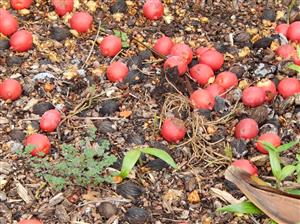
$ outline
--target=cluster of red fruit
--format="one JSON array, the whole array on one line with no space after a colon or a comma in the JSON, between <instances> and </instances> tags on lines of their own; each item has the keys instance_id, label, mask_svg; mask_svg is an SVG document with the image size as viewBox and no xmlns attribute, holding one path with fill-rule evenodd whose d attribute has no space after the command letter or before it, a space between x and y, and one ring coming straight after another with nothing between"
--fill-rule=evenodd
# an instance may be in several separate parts
<instances>
[{"instance_id":1,"label":"cluster of red fruit","mask_svg":"<svg viewBox=\"0 0 300 224\"><path fill-rule=\"evenodd\" d=\"M290 24L282 24L278 25L275 29L275 32L279 33L285 36L289 40L295 43L300 43L300 21L297 21ZM286 44L282 45L276 49L276 54L284 59L290 59L292 58L295 64L300 65L300 59L295 48L293 44Z\"/></svg>"},{"instance_id":2,"label":"cluster of red fruit","mask_svg":"<svg viewBox=\"0 0 300 224\"><path fill-rule=\"evenodd\" d=\"M28 50L32 48L33 39L32 37L32 33L24 29L20 30L18 30L19 26L17 19L5 9L0 9L0 33L1 33L6 36L11 36L10 39L10 45L12 49L18 52L23 52ZM12 7L17 10L25 9L30 7L32 0L23 1L19 0L11 0L10 2Z\"/></svg>"}]
</instances>

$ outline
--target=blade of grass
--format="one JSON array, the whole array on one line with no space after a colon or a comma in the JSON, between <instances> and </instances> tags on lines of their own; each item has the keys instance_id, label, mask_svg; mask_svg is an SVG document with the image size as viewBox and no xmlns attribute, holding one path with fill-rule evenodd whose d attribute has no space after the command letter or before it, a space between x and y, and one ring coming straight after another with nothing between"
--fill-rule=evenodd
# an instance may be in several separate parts
<instances>
[{"instance_id":1,"label":"blade of grass","mask_svg":"<svg viewBox=\"0 0 300 224\"><path fill-rule=\"evenodd\" d=\"M126 178L129 174L139 158L141 154L141 151L138 149L133 149L135 150L131 150L126 153L123 160L120 174L119 174L122 178Z\"/></svg>"},{"instance_id":2,"label":"blade of grass","mask_svg":"<svg viewBox=\"0 0 300 224\"><path fill-rule=\"evenodd\" d=\"M237 204L233 204L217 209L217 211L222 212L243 213L241 214L251 214L255 215L258 214L262 214L262 211L258 208L251 202L247 201L244 202L238 203Z\"/></svg>"},{"instance_id":3,"label":"blade of grass","mask_svg":"<svg viewBox=\"0 0 300 224\"><path fill-rule=\"evenodd\" d=\"M175 162L171 156L165 151L160 149L152 148L140 148L141 152L152 155L159 158L164 161L168 164L175 169L177 169L177 166Z\"/></svg>"},{"instance_id":4,"label":"blade of grass","mask_svg":"<svg viewBox=\"0 0 300 224\"><path fill-rule=\"evenodd\" d=\"M299 143L298 141L292 141L288 143L287 143L276 148L276 151L280 153L281 152L285 151L291 148Z\"/></svg>"}]
</instances>

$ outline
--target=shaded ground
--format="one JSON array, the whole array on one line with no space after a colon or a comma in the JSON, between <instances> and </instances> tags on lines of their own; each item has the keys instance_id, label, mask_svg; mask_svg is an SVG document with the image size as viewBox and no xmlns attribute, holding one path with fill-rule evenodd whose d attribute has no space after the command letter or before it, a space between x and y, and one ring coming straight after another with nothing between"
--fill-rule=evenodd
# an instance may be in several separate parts
<instances>
[{"instance_id":1,"label":"shaded ground","mask_svg":"<svg viewBox=\"0 0 300 224\"><path fill-rule=\"evenodd\" d=\"M168 79L173 85L168 84L161 69L162 60L153 56L145 47L137 43L132 37L150 46L162 34L170 36L177 42L185 42L195 49L200 46L213 46L225 55L226 62L222 69L234 71L240 78L240 89L265 77L273 79L278 83L278 78L287 75L275 58L271 44L280 37L274 35L274 23L277 13L277 22L284 19L279 16L286 13L287 3L274 4L268 11L264 4L253 1L242 1L238 11L233 10L231 1L214 1L213 5L207 5L203 8L198 7L193 1L179 1L165 0L166 11L164 19L154 22L146 21L141 12L142 1L127 1L127 10L121 13L114 14L113 1L84 1L78 6L78 10L87 10L94 16L94 28L88 34L76 36L71 34L63 18L58 19L47 1L40 1L31 7L29 15L21 15L11 10L17 16L21 27L25 27L34 33L34 49L26 53L15 53L3 48L5 39L0 39L0 71L1 79L12 77L21 81L24 88L24 95L18 100L11 103L0 102L0 162L11 165L0 172L0 223L13 223L23 217L35 216L47 223L105 223L107 210L114 211L111 204L99 204L104 201L112 202L117 209L107 223L136 223L144 223L143 219L134 218L149 216L150 223L267 223L266 217L237 217L231 214L221 214L214 211L225 203L211 192L211 188L226 190L238 198L242 196L234 187L224 181L223 174L232 154L233 158L248 158L255 162L263 175L270 175L270 169L266 157L259 156L252 143L238 142L232 138L233 129L239 118L252 117L258 121L262 132L271 129L279 129L283 143L299 137L299 108L294 99L284 100L279 97L272 104L253 109L247 109L236 102L241 92L238 88L228 93L226 104L220 104L216 111L202 115L191 112L183 97L179 95L173 86L187 96L189 87L183 79L178 79L170 73ZM158 159L145 159L142 165L136 168L126 185L106 184L90 189L78 187L70 187L60 192L55 191L41 179L37 178L29 167L15 153L16 149L20 148L26 134L38 131L38 116L54 105L67 115L72 111L79 112L60 127L58 132L48 134L52 144L51 160L59 158L62 143L76 144L85 134L90 120L97 128L97 138L110 140L111 152L121 159L126 151L137 145L145 144L167 150L179 165L180 171L174 171ZM106 79L105 70L111 59L101 56L96 46L89 58L89 53L96 35L99 21L107 34L120 29L127 33L131 41L129 49L124 49L115 59L127 61L131 69L131 74L124 83L113 84ZM173 109L173 113L185 119L188 124L197 123L201 137L192 138L193 141L179 145L168 145L159 135L159 117L166 108ZM79 105L89 97L88 87L95 84L97 98L86 108L81 111ZM177 108L178 104L187 106L183 111ZM139 210L129 210L135 207L144 208L147 212ZM48 78L40 79L41 73L47 73ZM287 159L292 158L294 151L286 155ZM98 43L105 34L101 30ZM22 185L27 190L22 197ZM190 80L193 90L198 87ZM2 1L0 7L7 5L7 1ZM224 150L232 145L231 150Z\"/></svg>"}]
</instances>

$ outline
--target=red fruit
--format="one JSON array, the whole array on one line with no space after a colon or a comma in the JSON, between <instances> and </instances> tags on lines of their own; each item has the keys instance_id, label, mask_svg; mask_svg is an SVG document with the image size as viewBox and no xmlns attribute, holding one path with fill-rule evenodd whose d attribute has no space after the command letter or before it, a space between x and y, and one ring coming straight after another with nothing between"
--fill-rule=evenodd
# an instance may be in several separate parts
<instances>
[{"instance_id":1,"label":"red fruit","mask_svg":"<svg viewBox=\"0 0 300 224\"><path fill-rule=\"evenodd\" d=\"M188 64L192 61L193 53L192 49L187 45L182 43L180 44L175 44L172 48L170 54L173 56L180 56L186 60L187 64Z\"/></svg>"},{"instance_id":2,"label":"red fruit","mask_svg":"<svg viewBox=\"0 0 300 224\"><path fill-rule=\"evenodd\" d=\"M52 0L52 3L55 9L55 12L60 16L64 16L66 13L74 11L73 10L74 1L72 0Z\"/></svg>"},{"instance_id":3,"label":"red fruit","mask_svg":"<svg viewBox=\"0 0 300 224\"><path fill-rule=\"evenodd\" d=\"M71 28L75 30L80 33L83 33L88 32L88 31L91 27L93 20L93 18L89 13L85 12L77 12L73 14L73 15L69 21Z\"/></svg>"},{"instance_id":4,"label":"red fruit","mask_svg":"<svg viewBox=\"0 0 300 224\"><path fill-rule=\"evenodd\" d=\"M287 32L287 38L292 41L299 42L300 42L300 21L295 21L297 22L294 22L290 24L288 29Z\"/></svg>"},{"instance_id":5,"label":"red fruit","mask_svg":"<svg viewBox=\"0 0 300 224\"><path fill-rule=\"evenodd\" d=\"M33 134L29 136L28 136L25 141L25 146L30 146L34 147L32 151L30 152L32 156L41 156L49 154L51 145L49 140L48 137L42 134Z\"/></svg>"},{"instance_id":6,"label":"red fruit","mask_svg":"<svg viewBox=\"0 0 300 224\"><path fill-rule=\"evenodd\" d=\"M219 73L216 77L215 82L216 83L221 86L226 90L232 87L234 87L238 85L238 79L236 75L236 74L233 73L228 71L224 71L226 72Z\"/></svg>"},{"instance_id":7,"label":"red fruit","mask_svg":"<svg viewBox=\"0 0 300 224\"><path fill-rule=\"evenodd\" d=\"M208 50L213 49L211 50L216 50L213 48L205 47L201 47L195 50L197 51L195 53L199 61L201 55Z\"/></svg>"},{"instance_id":8,"label":"red fruit","mask_svg":"<svg viewBox=\"0 0 300 224\"><path fill-rule=\"evenodd\" d=\"M275 28L275 32L278 33L280 33L284 35L285 36L287 36L287 33L289 26L288 24L281 24L279 25Z\"/></svg>"},{"instance_id":9,"label":"red fruit","mask_svg":"<svg viewBox=\"0 0 300 224\"><path fill-rule=\"evenodd\" d=\"M171 50L174 45L174 44L171 38L170 38L166 36L163 36L157 40L153 48L154 50L163 55L166 56L170 54Z\"/></svg>"},{"instance_id":10,"label":"red fruit","mask_svg":"<svg viewBox=\"0 0 300 224\"><path fill-rule=\"evenodd\" d=\"M164 7L160 0L147 0L144 5L143 8L143 12L145 17L150 20L155 20L160 19L163 15L164 11Z\"/></svg>"},{"instance_id":11,"label":"red fruit","mask_svg":"<svg viewBox=\"0 0 300 224\"><path fill-rule=\"evenodd\" d=\"M32 0L10 0L11 5L14 9L18 10L25 9L29 8L32 3Z\"/></svg>"},{"instance_id":12,"label":"red fruit","mask_svg":"<svg viewBox=\"0 0 300 224\"><path fill-rule=\"evenodd\" d=\"M264 102L266 97L266 93L265 92L262 88L258 87L247 87L243 92L242 100L245 106L254 107L256 107L262 105Z\"/></svg>"},{"instance_id":13,"label":"red fruit","mask_svg":"<svg viewBox=\"0 0 300 224\"><path fill-rule=\"evenodd\" d=\"M284 59L288 59L292 57L293 57L296 52L296 50L293 45L289 44L285 44L281 46L276 49L276 54Z\"/></svg>"},{"instance_id":14,"label":"red fruit","mask_svg":"<svg viewBox=\"0 0 300 224\"><path fill-rule=\"evenodd\" d=\"M112 35L108 35L110 36L106 36L101 42L99 49L102 55L106 56L113 57L120 52L120 51L122 47L122 43L120 38L116 36Z\"/></svg>"},{"instance_id":15,"label":"red fruit","mask_svg":"<svg viewBox=\"0 0 300 224\"><path fill-rule=\"evenodd\" d=\"M186 59L185 61L182 57L178 56L173 56L169 57L165 62L164 65L164 69L166 70L170 68L172 68L176 66L177 66L179 74L179 75L183 75L187 70L188 67L187 66Z\"/></svg>"},{"instance_id":16,"label":"red fruit","mask_svg":"<svg viewBox=\"0 0 300 224\"><path fill-rule=\"evenodd\" d=\"M268 154L268 152L260 141L265 142L267 142L271 144L275 147L276 147L280 146L281 142L281 140L279 136L275 133L271 132L263 134L258 138L257 144L256 142L256 147L260 152L264 154Z\"/></svg>"},{"instance_id":17,"label":"red fruit","mask_svg":"<svg viewBox=\"0 0 300 224\"><path fill-rule=\"evenodd\" d=\"M197 53L199 63L208 65L209 66L215 71L219 70L222 66L224 62L224 58L223 54L222 54L214 49L210 49L206 50L203 49L204 52L200 52L202 51L198 50L198 55Z\"/></svg>"},{"instance_id":18,"label":"red fruit","mask_svg":"<svg viewBox=\"0 0 300 224\"><path fill-rule=\"evenodd\" d=\"M110 64L107 69L107 76L110 81L114 82L118 82L123 81L128 74L129 71L127 65L119 61L115 61Z\"/></svg>"},{"instance_id":19,"label":"red fruit","mask_svg":"<svg viewBox=\"0 0 300 224\"><path fill-rule=\"evenodd\" d=\"M0 98L4 100L14 100L18 99L21 96L22 92L22 87L20 83L16 80L12 79L8 79L4 81L0 84Z\"/></svg>"},{"instance_id":20,"label":"red fruit","mask_svg":"<svg viewBox=\"0 0 300 224\"><path fill-rule=\"evenodd\" d=\"M205 109L212 110L215 104L215 99L207 90L203 89L198 89L191 94L190 99L193 106L198 109Z\"/></svg>"},{"instance_id":21,"label":"red fruit","mask_svg":"<svg viewBox=\"0 0 300 224\"><path fill-rule=\"evenodd\" d=\"M300 81L298 79L294 78L283 78L279 83L277 89L278 87L278 90L279 94L283 96L283 98L286 98L294 95L295 94L300 92Z\"/></svg>"},{"instance_id":22,"label":"red fruit","mask_svg":"<svg viewBox=\"0 0 300 224\"><path fill-rule=\"evenodd\" d=\"M18 224L44 224L42 222L36 219L29 219L25 220L21 220Z\"/></svg>"},{"instance_id":23,"label":"red fruit","mask_svg":"<svg viewBox=\"0 0 300 224\"><path fill-rule=\"evenodd\" d=\"M232 165L238 167L242 169L251 175L257 176L258 174L258 170L256 166L252 164L249 160L243 159L239 159L241 160L237 160L232 163Z\"/></svg>"},{"instance_id":24,"label":"red fruit","mask_svg":"<svg viewBox=\"0 0 300 224\"><path fill-rule=\"evenodd\" d=\"M183 139L185 135L187 130L186 129L183 121L179 119L175 118L169 118L164 121L162 126L161 129L161 134L163 138L169 142L173 142L177 143Z\"/></svg>"},{"instance_id":25,"label":"red fruit","mask_svg":"<svg viewBox=\"0 0 300 224\"><path fill-rule=\"evenodd\" d=\"M262 80L257 83L257 87L259 87L263 89L266 95L266 98L265 99L267 102L271 102L277 94L276 87L273 81L272 81L268 79L264 80Z\"/></svg>"},{"instance_id":26,"label":"red fruit","mask_svg":"<svg viewBox=\"0 0 300 224\"><path fill-rule=\"evenodd\" d=\"M53 110L46 111L42 116L40 120L40 126L41 130L45 131L46 132L53 132L58 126L61 120L61 116L60 112L55 109L51 109Z\"/></svg>"},{"instance_id":27,"label":"red fruit","mask_svg":"<svg viewBox=\"0 0 300 224\"><path fill-rule=\"evenodd\" d=\"M300 59L297 54L296 52L293 57L293 60L295 64L300 66Z\"/></svg>"},{"instance_id":28,"label":"red fruit","mask_svg":"<svg viewBox=\"0 0 300 224\"><path fill-rule=\"evenodd\" d=\"M16 18L7 11L5 9L1 9L0 14L0 33L1 33L6 36L10 36L11 35L17 31L19 26L18 27L18 22Z\"/></svg>"},{"instance_id":29,"label":"red fruit","mask_svg":"<svg viewBox=\"0 0 300 224\"><path fill-rule=\"evenodd\" d=\"M214 77L214 73L212 69L207 65L203 64L198 64L194 66L190 69L190 71L191 77L197 81L200 85L206 85L211 78Z\"/></svg>"},{"instance_id":30,"label":"red fruit","mask_svg":"<svg viewBox=\"0 0 300 224\"><path fill-rule=\"evenodd\" d=\"M250 118L245 118L247 119L243 119L236 125L235 130L235 137L239 139L241 138L244 139L251 139L257 136L257 135L259 131L258 125L256 121Z\"/></svg>"},{"instance_id":31,"label":"red fruit","mask_svg":"<svg viewBox=\"0 0 300 224\"><path fill-rule=\"evenodd\" d=\"M214 84L209 84L211 85L207 86L206 90L215 98L217 96L221 96L219 97L225 98L226 94L225 93L225 89L221 86L215 83L212 83Z\"/></svg>"},{"instance_id":32,"label":"red fruit","mask_svg":"<svg viewBox=\"0 0 300 224\"><path fill-rule=\"evenodd\" d=\"M32 33L28 31L24 30L20 30L18 31L12 35L10 41L10 45L12 49L19 52L23 52L27 51L32 48L33 40Z\"/></svg>"}]
</instances>

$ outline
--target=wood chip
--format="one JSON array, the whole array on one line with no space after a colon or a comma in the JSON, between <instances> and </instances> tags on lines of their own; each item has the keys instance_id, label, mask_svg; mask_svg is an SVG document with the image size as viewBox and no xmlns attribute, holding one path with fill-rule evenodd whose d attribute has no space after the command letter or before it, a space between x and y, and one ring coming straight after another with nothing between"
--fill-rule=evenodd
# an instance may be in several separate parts
<instances>
[{"instance_id":1,"label":"wood chip","mask_svg":"<svg viewBox=\"0 0 300 224\"><path fill-rule=\"evenodd\" d=\"M16 185L17 192L18 194L26 204L31 204L34 200L34 198L31 192L22 185L21 183L17 182Z\"/></svg>"},{"instance_id":2,"label":"wood chip","mask_svg":"<svg viewBox=\"0 0 300 224\"><path fill-rule=\"evenodd\" d=\"M0 162L0 174L4 174L8 175L9 173L13 171L12 167L9 163L1 161Z\"/></svg>"},{"instance_id":3,"label":"wood chip","mask_svg":"<svg viewBox=\"0 0 300 224\"><path fill-rule=\"evenodd\" d=\"M60 193L56 195L49 200L49 206L51 207L56 205L62 202L64 199L63 193Z\"/></svg>"}]
</instances>

